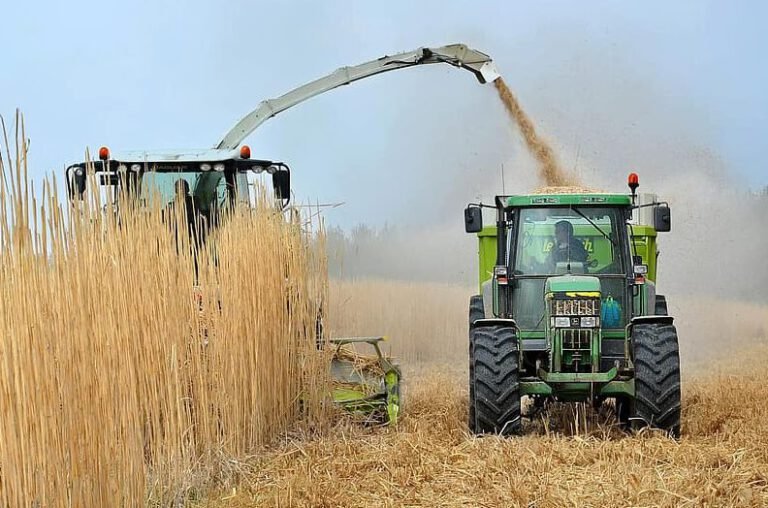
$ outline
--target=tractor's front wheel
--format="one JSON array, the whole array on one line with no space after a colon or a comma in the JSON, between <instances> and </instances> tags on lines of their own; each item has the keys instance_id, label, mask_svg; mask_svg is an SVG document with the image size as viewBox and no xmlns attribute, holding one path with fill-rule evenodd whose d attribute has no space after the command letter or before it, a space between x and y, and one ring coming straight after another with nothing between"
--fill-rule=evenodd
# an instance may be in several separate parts
<instances>
[{"instance_id":1,"label":"tractor's front wheel","mask_svg":"<svg viewBox=\"0 0 768 508\"><path fill-rule=\"evenodd\" d=\"M514 329L507 326L476 326L473 330L473 359L472 370L473 390L470 396L470 407L474 407L475 423L474 432L480 434L492 434L509 435L521 433L521 399L520 395L518 338Z\"/></svg>"},{"instance_id":2,"label":"tractor's front wheel","mask_svg":"<svg viewBox=\"0 0 768 508\"><path fill-rule=\"evenodd\" d=\"M674 437L679 437L681 412L681 387L678 336L673 324L639 324L633 326L632 339L634 354L635 380L635 398L632 410L634 423L642 422L646 425L664 430Z\"/></svg>"},{"instance_id":3,"label":"tractor's front wheel","mask_svg":"<svg viewBox=\"0 0 768 508\"><path fill-rule=\"evenodd\" d=\"M476 432L475 420L474 397L474 369L473 365L474 361L473 337L474 321L485 318L484 311L484 307L482 295L475 295L470 298L469 309L469 374L468 378L469 392L469 396L468 425L470 432Z\"/></svg>"}]
</instances>

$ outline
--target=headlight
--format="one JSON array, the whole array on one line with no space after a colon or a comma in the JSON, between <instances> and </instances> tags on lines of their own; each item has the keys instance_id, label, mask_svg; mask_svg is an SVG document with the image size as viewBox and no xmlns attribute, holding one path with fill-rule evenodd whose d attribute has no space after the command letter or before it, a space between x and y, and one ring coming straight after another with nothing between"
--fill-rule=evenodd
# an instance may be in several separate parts
<instances>
[{"instance_id":1,"label":"headlight","mask_svg":"<svg viewBox=\"0 0 768 508\"><path fill-rule=\"evenodd\" d=\"M131 170L134 172L138 172L140 171L142 167L141 164L132 164L131 166Z\"/></svg>"},{"instance_id":2,"label":"headlight","mask_svg":"<svg viewBox=\"0 0 768 508\"><path fill-rule=\"evenodd\" d=\"M570 327L570 318L568 317L555 317L554 320L554 326L560 328Z\"/></svg>"},{"instance_id":3,"label":"headlight","mask_svg":"<svg viewBox=\"0 0 768 508\"><path fill-rule=\"evenodd\" d=\"M583 328L593 328L598 326L597 323L597 317L595 316L591 316L587 317L582 317L580 321L580 326Z\"/></svg>"},{"instance_id":4,"label":"headlight","mask_svg":"<svg viewBox=\"0 0 768 508\"><path fill-rule=\"evenodd\" d=\"M211 165L207 163L204 163L200 165L201 172L202 171L210 171L211 169Z\"/></svg>"},{"instance_id":5,"label":"headlight","mask_svg":"<svg viewBox=\"0 0 768 508\"><path fill-rule=\"evenodd\" d=\"M278 170L277 166L273 165L269 165L266 170L268 174L274 174Z\"/></svg>"},{"instance_id":6,"label":"headlight","mask_svg":"<svg viewBox=\"0 0 768 508\"><path fill-rule=\"evenodd\" d=\"M213 166L214 171L221 172L223 172L225 169L225 165L222 163L218 163Z\"/></svg>"}]
</instances>

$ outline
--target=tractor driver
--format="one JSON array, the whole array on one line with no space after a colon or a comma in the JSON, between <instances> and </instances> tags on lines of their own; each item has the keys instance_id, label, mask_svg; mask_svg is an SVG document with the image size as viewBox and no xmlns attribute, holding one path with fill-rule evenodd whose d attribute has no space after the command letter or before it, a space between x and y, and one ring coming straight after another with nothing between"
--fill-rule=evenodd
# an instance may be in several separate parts
<instances>
[{"instance_id":1,"label":"tractor driver","mask_svg":"<svg viewBox=\"0 0 768 508\"><path fill-rule=\"evenodd\" d=\"M550 255L550 259L553 266L557 266L557 263L564 262L575 262L586 263L588 254L584 246L581 241L574 237L574 231L573 226L568 220L561 220L555 224L555 242Z\"/></svg>"}]
</instances>

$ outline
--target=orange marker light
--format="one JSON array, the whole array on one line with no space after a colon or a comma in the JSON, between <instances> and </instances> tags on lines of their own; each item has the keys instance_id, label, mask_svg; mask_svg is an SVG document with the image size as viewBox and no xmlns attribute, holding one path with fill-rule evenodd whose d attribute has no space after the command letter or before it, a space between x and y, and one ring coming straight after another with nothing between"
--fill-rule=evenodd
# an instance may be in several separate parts
<instances>
[{"instance_id":1,"label":"orange marker light","mask_svg":"<svg viewBox=\"0 0 768 508\"><path fill-rule=\"evenodd\" d=\"M109 149L107 147L103 146L99 148L99 159L103 161L105 161L109 159L110 155Z\"/></svg>"},{"instance_id":2,"label":"orange marker light","mask_svg":"<svg viewBox=\"0 0 768 508\"><path fill-rule=\"evenodd\" d=\"M251 155L251 151L249 146L247 145L243 145L240 150L240 157L243 159L249 159Z\"/></svg>"},{"instance_id":3,"label":"orange marker light","mask_svg":"<svg viewBox=\"0 0 768 508\"><path fill-rule=\"evenodd\" d=\"M639 178L637 174L633 172L628 175L628 185L632 192L634 194L636 190L639 186Z\"/></svg>"}]
</instances>

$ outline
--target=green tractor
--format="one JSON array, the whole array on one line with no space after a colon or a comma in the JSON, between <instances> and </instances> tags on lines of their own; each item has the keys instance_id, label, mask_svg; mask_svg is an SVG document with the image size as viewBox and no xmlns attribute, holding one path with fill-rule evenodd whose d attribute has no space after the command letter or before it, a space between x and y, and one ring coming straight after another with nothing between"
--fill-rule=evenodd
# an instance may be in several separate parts
<instances>
[{"instance_id":1,"label":"green tractor","mask_svg":"<svg viewBox=\"0 0 768 508\"><path fill-rule=\"evenodd\" d=\"M527 395L533 412L550 401L589 402L597 406L607 399L615 399L617 419L626 428L658 428L677 438L680 432L681 397L678 337L672 317L667 315L666 298L656 293L657 233L671 231L670 207L651 195L637 195L638 179L634 172L629 179L631 194L539 194L495 197L495 206L471 203L465 211L465 230L478 235L480 293L469 300L469 428L473 433L510 435L522 433L523 397ZM495 208L496 226L483 228L482 208Z\"/></svg>"}]
</instances>

